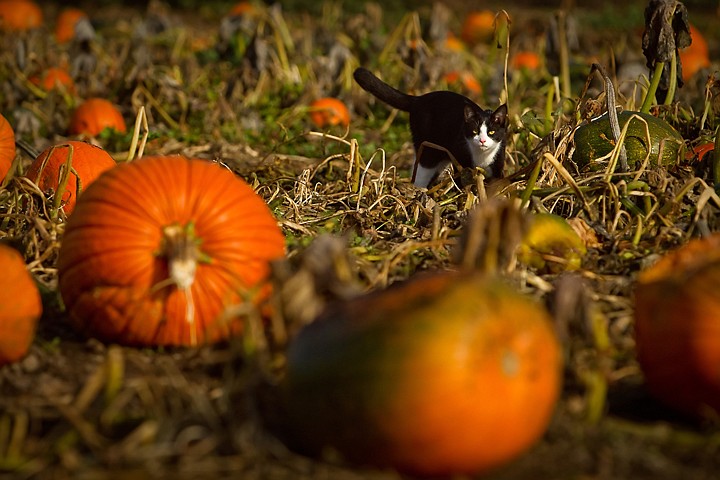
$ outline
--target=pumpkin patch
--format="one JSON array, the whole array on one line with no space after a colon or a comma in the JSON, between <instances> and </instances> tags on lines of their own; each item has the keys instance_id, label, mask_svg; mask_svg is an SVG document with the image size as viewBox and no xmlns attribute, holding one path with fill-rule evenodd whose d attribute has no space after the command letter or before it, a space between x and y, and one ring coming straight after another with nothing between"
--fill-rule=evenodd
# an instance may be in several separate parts
<instances>
[{"instance_id":1,"label":"pumpkin patch","mask_svg":"<svg viewBox=\"0 0 720 480\"><path fill-rule=\"evenodd\" d=\"M715 479L720 471L719 415L716 403L715 242L708 239L720 232L720 36L717 1L591 2L410 2L284 1L76 3L0 0L0 243L21 253L15 268L0 262L0 307L19 319L0 324L0 407L0 478L179 478L334 480ZM42 316L32 309L33 283L41 295Z\"/></svg>"}]
</instances>

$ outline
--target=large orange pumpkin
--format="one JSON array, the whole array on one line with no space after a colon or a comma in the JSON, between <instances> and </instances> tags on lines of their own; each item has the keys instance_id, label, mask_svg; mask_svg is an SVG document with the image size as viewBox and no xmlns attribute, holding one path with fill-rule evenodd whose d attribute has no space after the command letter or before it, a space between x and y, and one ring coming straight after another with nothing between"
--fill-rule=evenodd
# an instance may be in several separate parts
<instances>
[{"instance_id":1,"label":"large orange pumpkin","mask_svg":"<svg viewBox=\"0 0 720 480\"><path fill-rule=\"evenodd\" d=\"M66 214L70 214L74 208L78 197L100 174L116 165L112 157L100 147L81 141L70 141L49 147L45 150L33 161L26 175L31 180L36 183L43 192L57 192L62 178L61 170L67 168L69 159L71 163L70 173L61 199L62 207Z\"/></svg>"},{"instance_id":2,"label":"large orange pumpkin","mask_svg":"<svg viewBox=\"0 0 720 480\"><path fill-rule=\"evenodd\" d=\"M68 132L72 135L84 134L92 136L97 136L106 128L113 129L120 133L125 133L127 130L126 124L122 115L118 108L108 100L101 98L89 98L77 107L72 116Z\"/></svg>"},{"instance_id":3,"label":"large orange pumpkin","mask_svg":"<svg viewBox=\"0 0 720 480\"><path fill-rule=\"evenodd\" d=\"M0 0L0 29L8 31L23 31L42 26L43 17L42 12L38 4L31 0Z\"/></svg>"},{"instance_id":4,"label":"large orange pumpkin","mask_svg":"<svg viewBox=\"0 0 720 480\"><path fill-rule=\"evenodd\" d=\"M437 476L480 473L499 466L528 449L546 431L559 395L561 376L561 350L546 310L498 280L489 280L477 274L441 273L417 277L384 291L372 293L336 306L301 330L288 349L287 372L280 389L287 415L280 433L291 447L311 455L332 448L353 462L391 468L414 475Z\"/></svg>"},{"instance_id":5,"label":"large orange pumpkin","mask_svg":"<svg viewBox=\"0 0 720 480\"><path fill-rule=\"evenodd\" d=\"M37 322L42 312L42 304L38 289L29 272L20 253L8 246L0 243L0 308L0 366L20 359L26 354L33 339L36 328Z\"/></svg>"},{"instance_id":6,"label":"large orange pumpkin","mask_svg":"<svg viewBox=\"0 0 720 480\"><path fill-rule=\"evenodd\" d=\"M720 413L720 295L717 286L720 281L720 233L709 237L694 240L666 255L654 265L640 274L635 292L635 336L638 360L645 376L647 387L661 401L688 414L716 418Z\"/></svg>"},{"instance_id":7,"label":"large orange pumpkin","mask_svg":"<svg viewBox=\"0 0 720 480\"><path fill-rule=\"evenodd\" d=\"M14 160L16 150L14 132L11 126L5 117L0 114L0 182L2 182L10 169Z\"/></svg>"},{"instance_id":8,"label":"large orange pumpkin","mask_svg":"<svg viewBox=\"0 0 720 480\"><path fill-rule=\"evenodd\" d=\"M284 256L284 238L268 207L249 185L230 171L209 161L173 156L156 156L121 165L105 173L83 194L67 224L58 260L59 288L73 324L82 332L106 341L139 346L204 344L225 339L242 331L245 315L237 305L261 304L269 294L269 262Z\"/></svg>"}]
</instances>

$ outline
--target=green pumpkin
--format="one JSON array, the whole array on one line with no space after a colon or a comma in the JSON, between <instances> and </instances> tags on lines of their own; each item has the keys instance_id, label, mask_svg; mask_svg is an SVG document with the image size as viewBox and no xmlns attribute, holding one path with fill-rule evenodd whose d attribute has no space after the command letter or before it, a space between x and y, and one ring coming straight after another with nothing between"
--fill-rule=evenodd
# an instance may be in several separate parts
<instances>
[{"instance_id":1,"label":"green pumpkin","mask_svg":"<svg viewBox=\"0 0 720 480\"><path fill-rule=\"evenodd\" d=\"M658 166L667 166L676 165L683 155L685 146L682 136L670 125L665 121L647 113L628 111L623 111L617 115L621 130L632 117L624 143L626 148L629 170L635 170L640 168L649 152L649 165ZM608 159L597 161L611 152L615 146L607 112L589 123L578 128L574 134L575 150L572 158L581 170L599 171L605 168ZM646 121L649 132L649 140L646 130Z\"/></svg>"}]
</instances>

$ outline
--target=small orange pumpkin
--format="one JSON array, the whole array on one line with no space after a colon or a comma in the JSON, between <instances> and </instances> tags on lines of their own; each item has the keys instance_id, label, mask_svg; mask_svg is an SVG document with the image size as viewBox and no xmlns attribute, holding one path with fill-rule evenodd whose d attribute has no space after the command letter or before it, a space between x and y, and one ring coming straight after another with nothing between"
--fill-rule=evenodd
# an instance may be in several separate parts
<instances>
[{"instance_id":1,"label":"small orange pumpkin","mask_svg":"<svg viewBox=\"0 0 720 480\"><path fill-rule=\"evenodd\" d=\"M310 119L317 128L324 128L330 126L338 125L347 126L350 122L350 115L348 110L343 102L336 98L329 97L325 97L314 100L310 105Z\"/></svg>"},{"instance_id":2,"label":"small orange pumpkin","mask_svg":"<svg viewBox=\"0 0 720 480\"><path fill-rule=\"evenodd\" d=\"M98 135L107 128L113 129L120 133L125 133L127 129L125 121L119 109L108 100L101 98L89 98L82 103L74 112L72 116L69 129L69 134L74 135L85 134L93 137Z\"/></svg>"},{"instance_id":3,"label":"small orange pumpkin","mask_svg":"<svg viewBox=\"0 0 720 480\"><path fill-rule=\"evenodd\" d=\"M511 61L511 65L514 69L519 70L528 70L533 71L539 69L541 65L541 61L540 57L537 53L529 51L519 51L512 57Z\"/></svg>"},{"instance_id":4,"label":"small orange pumpkin","mask_svg":"<svg viewBox=\"0 0 720 480\"><path fill-rule=\"evenodd\" d=\"M466 16L462 26L461 35L462 40L467 44L472 45L485 42L489 42L493 37L495 28L495 12L488 10L472 11Z\"/></svg>"},{"instance_id":5,"label":"small orange pumpkin","mask_svg":"<svg viewBox=\"0 0 720 480\"><path fill-rule=\"evenodd\" d=\"M50 191L57 192L61 178L61 168L65 168L71 154L71 171L62 198L62 207L66 214L70 214L74 208L78 197L100 174L116 165L112 157L103 149L89 143L78 141L70 141L52 146L43 151L32 163L26 175L31 180L44 192Z\"/></svg>"},{"instance_id":6,"label":"small orange pumpkin","mask_svg":"<svg viewBox=\"0 0 720 480\"><path fill-rule=\"evenodd\" d=\"M0 29L7 31L23 31L40 27L43 21L43 16L40 7L32 0L0 0Z\"/></svg>"},{"instance_id":7,"label":"small orange pumpkin","mask_svg":"<svg viewBox=\"0 0 720 480\"><path fill-rule=\"evenodd\" d=\"M42 313L42 304L38 288L26 267L23 257L14 249L0 242L0 308L0 366L16 361L25 356L33 340L37 322Z\"/></svg>"},{"instance_id":8,"label":"small orange pumpkin","mask_svg":"<svg viewBox=\"0 0 720 480\"><path fill-rule=\"evenodd\" d=\"M695 239L667 254L651 267L640 273L635 290L635 337L638 360L644 374L648 390L665 403L685 413L698 416L708 415L715 419L720 413L720 296L716 287L720 281L720 233L705 238Z\"/></svg>"},{"instance_id":9,"label":"small orange pumpkin","mask_svg":"<svg viewBox=\"0 0 720 480\"><path fill-rule=\"evenodd\" d=\"M105 341L140 346L205 344L223 340L242 331L246 314L238 306L263 303L269 296L269 262L285 255L284 238L268 207L249 185L229 170L209 161L175 156L155 156L122 164L104 174L86 190L68 221L58 258L59 288L73 324L79 331Z\"/></svg>"},{"instance_id":10,"label":"small orange pumpkin","mask_svg":"<svg viewBox=\"0 0 720 480\"><path fill-rule=\"evenodd\" d=\"M229 12L229 16L236 16L251 15L256 13L256 8L251 2L247 1L242 1L233 5Z\"/></svg>"},{"instance_id":11,"label":"small orange pumpkin","mask_svg":"<svg viewBox=\"0 0 720 480\"><path fill-rule=\"evenodd\" d=\"M682 67L682 79L687 82L695 73L702 69L710 66L709 50L707 42L701 32L695 26L690 24L690 32L692 41L691 45L679 51Z\"/></svg>"},{"instance_id":12,"label":"small orange pumpkin","mask_svg":"<svg viewBox=\"0 0 720 480\"><path fill-rule=\"evenodd\" d=\"M506 463L528 449L546 431L560 392L562 353L546 309L497 280L490 280L476 273L438 273L418 276L383 291L374 292L334 306L300 331L288 349L286 375L280 388L287 414L278 433L291 448L313 455L330 447L352 462L392 468L411 475L444 477L485 472Z\"/></svg>"},{"instance_id":13,"label":"small orange pumpkin","mask_svg":"<svg viewBox=\"0 0 720 480\"><path fill-rule=\"evenodd\" d=\"M460 52L465 51L466 47L462 40L453 34L449 33L446 38L444 43L444 47L451 51Z\"/></svg>"},{"instance_id":14,"label":"small orange pumpkin","mask_svg":"<svg viewBox=\"0 0 720 480\"><path fill-rule=\"evenodd\" d=\"M14 160L16 150L14 132L11 126L5 117L0 114L0 182L2 182L10 169Z\"/></svg>"},{"instance_id":15,"label":"small orange pumpkin","mask_svg":"<svg viewBox=\"0 0 720 480\"><path fill-rule=\"evenodd\" d=\"M470 72L466 71L459 72L457 71L451 71L444 75L445 82L449 85L460 85L469 92L473 94L478 95L482 93L482 87L475 77Z\"/></svg>"},{"instance_id":16,"label":"small orange pumpkin","mask_svg":"<svg viewBox=\"0 0 720 480\"><path fill-rule=\"evenodd\" d=\"M74 81L66 69L58 67L50 67L39 76L34 76L29 79L34 84L40 86L43 90L48 91L58 89L61 87L65 88L68 92L74 92Z\"/></svg>"},{"instance_id":17,"label":"small orange pumpkin","mask_svg":"<svg viewBox=\"0 0 720 480\"><path fill-rule=\"evenodd\" d=\"M58 16L55 27L55 36L58 43L64 43L68 42L74 38L76 25L80 20L88 18L86 12L77 8L69 7L63 9Z\"/></svg>"}]
</instances>

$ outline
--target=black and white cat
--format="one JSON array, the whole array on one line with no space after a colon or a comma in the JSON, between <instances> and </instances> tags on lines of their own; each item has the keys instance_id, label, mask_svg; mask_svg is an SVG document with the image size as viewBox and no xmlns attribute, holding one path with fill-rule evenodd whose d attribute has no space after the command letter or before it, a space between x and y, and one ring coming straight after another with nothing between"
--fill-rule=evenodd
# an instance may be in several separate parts
<instances>
[{"instance_id":1,"label":"black and white cat","mask_svg":"<svg viewBox=\"0 0 720 480\"><path fill-rule=\"evenodd\" d=\"M404 93L385 83L368 70L361 67L354 71L354 79L362 88L390 106L409 113L410 125L416 156L412 180L417 187L427 187L451 162L448 151L463 168L482 167L489 178L499 178L503 177L507 128L507 107L504 103L495 110L484 110L468 98L458 93L447 91L435 91L417 96Z\"/></svg>"}]
</instances>

